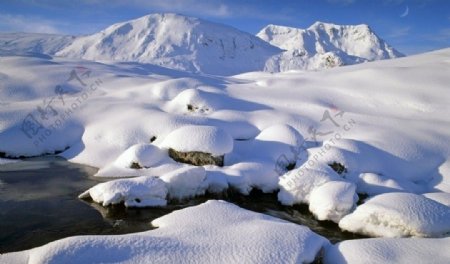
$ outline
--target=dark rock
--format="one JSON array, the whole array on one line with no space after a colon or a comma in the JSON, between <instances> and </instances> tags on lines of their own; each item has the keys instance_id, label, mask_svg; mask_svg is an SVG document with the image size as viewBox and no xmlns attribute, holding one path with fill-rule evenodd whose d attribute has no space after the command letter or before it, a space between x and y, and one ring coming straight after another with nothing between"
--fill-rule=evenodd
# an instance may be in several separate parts
<instances>
[{"instance_id":1,"label":"dark rock","mask_svg":"<svg viewBox=\"0 0 450 264\"><path fill-rule=\"evenodd\" d=\"M346 173L348 172L346 168L343 164L336 162L334 162L330 164L327 164L336 172L340 175L344 174L342 173Z\"/></svg>"},{"instance_id":2,"label":"dark rock","mask_svg":"<svg viewBox=\"0 0 450 264\"><path fill-rule=\"evenodd\" d=\"M151 143L155 141L157 138L156 136L152 136L150 139L150 141Z\"/></svg>"},{"instance_id":3,"label":"dark rock","mask_svg":"<svg viewBox=\"0 0 450 264\"><path fill-rule=\"evenodd\" d=\"M130 168L135 169L142 169L143 168L140 164L136 162L132 162L130 166Z\"/></svg>"},{"instance_id":4,"label":"dark rock","mask_svg":"<svg viewBox=\"0 0 450 264\"><path fill-rule=\"evenodd\" d=\"M214 165L218 166L223 167L224 163L224 155L218 156L214 156L209 153L199 152L195 151L189 152L180 152L170 148L169 151L169 156L174 160L178 162L185 163L197 166L210 165Z\"/></svg>"}]
</instances>

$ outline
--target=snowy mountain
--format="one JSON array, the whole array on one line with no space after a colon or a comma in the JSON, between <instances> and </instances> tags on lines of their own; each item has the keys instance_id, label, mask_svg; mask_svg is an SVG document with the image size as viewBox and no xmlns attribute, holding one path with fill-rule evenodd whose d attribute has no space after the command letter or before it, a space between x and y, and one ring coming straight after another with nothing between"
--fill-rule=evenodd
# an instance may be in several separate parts
<instances>
[{"instance_id":1,"label":"snowy mountain","mask_svg":"<svg viewBox=\"0 0 450 264\"><path fill-rule=\"evenodd\" d=\"M338 66L355 64L369 61L401 57L403 55L391 47L376 35L367 25L345 26L317 22L307 29L302 29L271 25L267 26L255 36L231 27L206 21L201 19L169 13L165 14L151 14L137 19L115 24L95 34L80 37L45 34L23 33L14 33L0 34L0 53L5 55L37 53L70 58L97 61L136 62L153 64L178 70L218 75L231 75L253 71L262 71L277 72L295 69L308 70L324 69Z\"/></svg>"},{"instance_id":2,"label":"snowy mountain","mask_svg":"<svg viewBox=\"0 0 450 264\"><path fill-rule=\"evenodd\" d=\"M271 56L280 52L278 48L274 47L254 36L231 27L210 22L195 18L172 14L152 14L131 21L115 24L96 34L77 38L73 43L55 54L59 56L92 60L102 60L129 61L155 64L175 69L214 74L227 75L263 69L265 63Z\"/></svg>"},{"instance_id":3,"label":"snowy mountain","mask_svg":"<svg viewBox=\"0 0 450 264\"><path fill-rule=\"evenodd\" d=\"M9 55L16 54L38 53L43 54L52 55L63 48L71 43L76 37L74 36L67 36L52 34L28 33L4 33L0 35L0 54L5 54Z\"/></svg>"},{"instance_id":4,"label":"snowy mountain","mask_svg":"<svg viewBox=\"0 0 450 264\"><path fill-rule=\"evenodd\" d=\"M338 25L320 22L316 22L307 29L303 29L273 25L268 25L259 32L257 36L273 45L285 50L287 50L269 60L266 66L266 70L273 71L283 71L295 69L304 69L313 70L353 64L369 61L395 58L405 56L390 46L373 32L368 25L363 24L359 25Z\"/></svg>"}]
</instances>

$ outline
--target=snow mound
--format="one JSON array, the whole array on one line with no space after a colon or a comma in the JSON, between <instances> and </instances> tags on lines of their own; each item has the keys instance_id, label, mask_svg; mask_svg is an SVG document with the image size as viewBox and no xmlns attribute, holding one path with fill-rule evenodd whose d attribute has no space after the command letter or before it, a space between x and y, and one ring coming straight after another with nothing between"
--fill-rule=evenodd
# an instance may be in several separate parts
<instances>
[{"instance_id":1,"label":"snow mound","mask_svg":"<svg viewBox=\"0 0 450 264\"><path fill-rule=\"evenodd\" d=\"M373 236L396 237L414 236L421 237L436 237L448 235L450 232L450 208L423 196L409 193L388 193L376 196L356 208L354 212L346 216L339 222L339 226L343 229L352 232L362 233Z\"/></svg>"},{"instance_id":2,"label":"snow mound","mask_svg":"<svg viewBox=\"0 0 450 264\"><path fill-rule=\"evenodd\" d=\"M269 141L278 142L293 146L298 146L302 144L304 140L302 135L296 130L291 126L284 124L277 124L279 125L274 125L264 129L255 139L261 141Z\"/></svg>"},{"instance_id":3,"label":"snow mound","mask_svg":"<svg viewBox=\"0 0 450 264\"><path fill-rule=\"evenodd\" d=\"M361 239L344 241L326 248L324 256L323 262L327 264L350 264L355 263L359 264L380 263L398 263L405 264L414 263L423 264L427 263L444 264L448 263L450 258L450 238L417 238L413 239L403 238L393 238L389 239L383 238L375 238L371 239Z\"/></svg>"},{"instance_id":4,"label":"snow mound","mask_svg":"<svg viewBox=\"0 0 450 264\"><path fill-rule=\"evenodd\" d=\"M427 198L433 200L442 204L450 207L450 193L440 192L435 192L433 193L426 193L422 195L426 197Z\"/></svg>"},{"instance_id":5,"label":"snow mound","mask_svg":"<svg viewBox=\"0 0 450 264\"><path fill-rule=\"evenodd\" d=\"M160 179L167 183L169 191L169 197L175 199L185 199L204 194L206 190L207 186L206 179L206 170L202 167L195 167L189 166L165 174L160 177Z\"/></svg>"},{"instance_id":6,"label":"snow mound","mask_svg":"<svg viewBox=\"0 0 450 264\"><path fill-rule=\"evenodd\" d=\"M329 243L326 239L312 232L306 227L294 224L265 215L248 211L226 202L212 200L200 205L176 211L155 220L151 223L158 229L140 233L115 236L80 236L62 239L34 249L0 255L0 263L21 263L25 262L36 263L95 263L99 262L130 263L174 263L185 262L208 263L233 263L237 262L250 263L312 263L321 249Z\"/></svg>"},{"instance_id":7,"label":"snow mound","mask_svg":"<svg viewBox=\"0 0 450 264\"><path fill-rule=\"evenodd\" d=\"M410 184L406 181L400 182L397 180L386 177L378 174L372 173L363 173L359 175L359 180L357 183L357 189L358 193L363 193L372 196L384 193L391 192L408 192L415 189L414 185Z\"/></svg>"},{"instance_id":8,"label":"snow mound","mask_svg":"<svg viewBox=\"0 0 450 264\"><path fill-rule=\"evenodd\" d=\"M168 135L166 136L160 146L167 149L171 148L180 152L191 152L195 151L207 153L216 156L223 155L229 153L233 150L233 139L225 130L212 126L200 126L191 125L187 126L184 126L173 131Z\"/></svg>"},{"instance_id":9,"label":"snow mound","mask_svg":"<svg viewBox=\"0 0 450 264\"><path fill-rule=\"evenodd\" d=\"M271 71L304 70L313 70L353 64L369 61L401 57L404 56L390 46L373 32L369 26L363 24L359 25L337 25L329 23L317 22L307 29L303 29L273 25L268 25L259 32L257 36L273 45L287 51L271 58L266 65L266 69Z\"/></svg>"},{"instance_id":10,"label":"snow mound","mask_svg":"<svg viewBox=\"0 0 450 264\"><path fill-rule=\"evenodd\" d=\"M330 220L338 223L342 218L353 210L356 204L358 197L355 191L356 189L355 184L339 181L330 181L314 189L311 193L310 197L309 210L315 215L318 220Z\"/></svg>"},{"instance_id":11,"label":"snow mound","mask_svg":"<svg viewBox=\"0 0 450 264\"><path fill-rule=\"evenodd\" d=\"M271 56L280 52L280 50L254 36L231 27L206 21L196 18L188 17L170 13L168 14L153 14L129 21L115 24L95 34L79 37L66 47L55 54L59 56L92 60L117 61L129 61L154 64L174 69L220 75L231 75L249 71L262 70L267 59Z\"/></svg>"},{"instance_id":12,"label":"snow mound","mask_svg":"<svg viewBox=\"0 0 450 264\"><path fill-rule=\"evenodd\" d=\"M95 202L100 203L105 206L122 203L123 201L126 207L141 207L164 206L167 204L166 198L168 190L164 181L154 177L144 176L134 178L114 180L98 184L85 192L79 195L79 198L86 198L91 197Z\"/></svg>"},{"instance_id":13,"label":"snow mound","mask_svg":"<svg viewBox=\"0 0 450 264\"><path fill-rule=\"evenodd\" d=\"M171 100L185 90L189 89L193 89L201 85L201 82L192 78L179 78L175 79L171 79L159 82L151 86L151 90L154 95L158 98L164 100Z\"/></svg>"},{"instance_id":14,"label":"snow mound","mask_svg":"<svg viewBox=\"0 0 450 264\"><path fill-rule=\"evenodd\" d=\"M264 159L274 164L278 159L284 159L284 161L282 162L295 164L300 151L300 147L303 143L304 140L302 135L294 128L288 125L277 124L266 128L261 131L259 135L256 136L251 150L256 158Z\"/></svg>"},{"instance_id":15,"label":"snow mound","mask_svg":"<svg viewBox=\"0 0 450 264\"><path fill-rule=\"evenodd\" d=\"M306 165L287 173L281 177L279 182L280 188L278 195L278 200L285 205L291 205L299 203L309 203L311 192L316 188L330 181L339 181L340 179L339 175L326 165L309 168Z\"/></svg>"},{"instance_id":16,"label":"snow mound","mask_svg":"<svg viewBox=\"0 0 450 264\"><path fill-rule=\"evenodd\" d=\"M150 144L137 144L132 146L119 156L114 163L114 165L124 168L129 168L133 166L139 166L139 168L151 167L159 163L159 162L167 157L167 153L155 146Z\"/></svg>"}]
</instances>

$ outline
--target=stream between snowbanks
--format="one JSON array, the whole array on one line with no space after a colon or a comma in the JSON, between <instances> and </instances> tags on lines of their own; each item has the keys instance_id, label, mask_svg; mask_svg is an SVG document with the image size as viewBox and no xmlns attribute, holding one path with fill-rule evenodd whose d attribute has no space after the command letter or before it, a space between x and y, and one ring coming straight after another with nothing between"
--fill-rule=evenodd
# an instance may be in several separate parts
<instances>
[{"instance_id":1,"label":"stream between snowbanks","mask_svg":"<svg viewBox=\"0 0 450 264\"><path fill-rule=\"evenodd\" d=\"M315 219L306 206L283 206L278 202L276 193L266 194L256 190L245 196L231 190L226 193L218 194L209 194L185 201L172 201L164 208L127 208L122 205L109 206L105 208L93 202L77 199L79 194L98 183L106 180L93 177L98 169L88 166L71 163L61 158L55 157L29 158L19 162L0 165L0 253L18 251L40 246L55 240L76 235L111 235L138 232L152 229L150 222L155 219L176 210L200 204L210 199L220 199L228 201L249 210L266 214L299 224L307 226L315 232L334 242L363 237L358 235L341 231L335 222L319 221Z\"/></svg>"}]
</instances>

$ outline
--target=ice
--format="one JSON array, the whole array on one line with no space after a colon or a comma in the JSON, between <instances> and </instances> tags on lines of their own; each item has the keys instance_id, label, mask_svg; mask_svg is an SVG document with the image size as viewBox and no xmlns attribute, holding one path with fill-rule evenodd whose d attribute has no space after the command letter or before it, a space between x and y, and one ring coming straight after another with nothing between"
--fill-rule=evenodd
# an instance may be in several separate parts
<instances>
[{"instance_id":1,"label":"ice","mask_svg":"<svg viewBox=\"0 0 450 264\"><path fill-rule=\"evenodd\" d=\"M450 207L449 207L420 195L408 193L388 193L377 195L356 208L354 212L346 216L339 222L339 226L343 229L352 232L360 233L372 236L389 237L404 237L408 236L425 237L434 237L447 236L450 232Z\"/></svg>"},{"instance_id":2,"label":"ice","mask_svg":"<svg viewBox=\"0 0 450 264\"><path fill-rule=\"evenodd\" d=\"M176 211L151 222L157 229L145 232L118 236L80 236L62 239L34 249L0 255L0 263L21 263L25 262L36 263L94 263L98 262L131 263L174 263L185 262L208 263L273 263L277 262L286 263L310 263L314 260L321 249L329 243L326 239L312 232L306 227L287 222L267 215L247 211L227 202L212 200L200 205Z\"/></svg>"}]
</instances>

